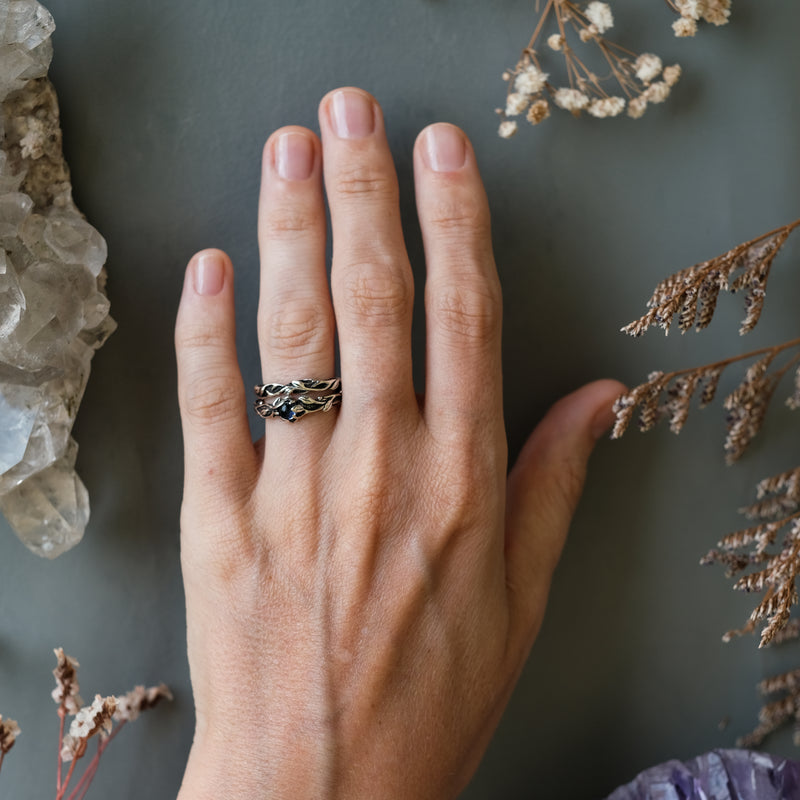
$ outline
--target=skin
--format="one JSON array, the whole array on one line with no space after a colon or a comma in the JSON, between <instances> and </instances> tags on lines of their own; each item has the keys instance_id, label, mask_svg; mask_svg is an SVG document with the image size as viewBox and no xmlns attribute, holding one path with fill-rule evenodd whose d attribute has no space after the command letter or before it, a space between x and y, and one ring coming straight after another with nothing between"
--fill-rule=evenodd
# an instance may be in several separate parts
<instances>
[{"instance_id":1,"label":"skin","mask_svg":"<svg viewBox=\"0 0 800 800\"><path fill-rule=\"evenodd\" d=\"M179 800L281 798L394 800L457 797L477 768L541 625L553 570L558 561L596 439L612 423L611 402L625 387L614 381L597 381L560 400L537 426L509 475L501 402L501 291L491 249L489 211L472 147L459 128L442 123L427 127L416 140L414 155L416 197L426 256L426 396L415 396L410 365L413 280L401 230L397 181L380 108L372 96L355 88L326 94L318 111L322 137L294 125L276 131L265 145L258 230L262 269L258 327L264 381L334 375L334 336L340 338L342 407L296 421L267 420L264 439L252 444L247 419L250 400L237 365L234 336L233 266L219 250L200 251L189 263L176 328L180 403L185 445L185 486L181 523L189 657L198 722ZM330 288L326 279L323 182L332 219L333 259Z\"/></svg>"}]
</instances>

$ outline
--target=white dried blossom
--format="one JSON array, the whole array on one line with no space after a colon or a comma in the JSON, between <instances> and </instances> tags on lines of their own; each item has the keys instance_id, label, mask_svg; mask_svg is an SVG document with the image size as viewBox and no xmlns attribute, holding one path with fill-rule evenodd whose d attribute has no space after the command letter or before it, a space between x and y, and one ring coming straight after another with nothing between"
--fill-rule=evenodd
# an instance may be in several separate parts
<instances>
[{"instance_id":1,"label":"white dried blossom","mask_svg":"<svg viewBox=\"0 0 800 800\"><path fill-rule=\"evenodd\" d=\"M628 105L628 116L633 119L639 119L644 115L647 105L647 100L643 95L633 98Z\"/></svg>"},{"instance_id":2,"label":"white dried blossom","mask_svg":"<svg viewBox=\"0 0 800 800\"><path fill-rule=\"evenodd\" d=\"M705 0L702 15L703 19L708 22L718 26L723 25L728 23L731 11L731 0Z\"/></svg>"},{"instance_id":3,"label":"white dried blossom","mask_svg":"<svg viewBox=\"0 0 800 800\"><path fill-rule=\"evenodd\" d=\"M524 112L528 107L530 103L530 96L519 92L508 94L505 111L506 116L515 116Z\"/></svg>"},{"instance_id":4,"label":"white dried blossom","mask_svg":"<svg viewBox=\"0 0 800 800\"><path fill-rule=\"evenodd\" d=\"M583 92L579 90L570 88L561 88L556 91L553 99L558 106L566 110L577 112L587 107L589 103L589 97Z\"/></svg>"},{"instance_id":5,"label":"white dried blossom","mask_svg":"<svg viewBox=\"0 0 800 800\"><path fill-rule=\"evenodd\" d=\"M112 696L104 698L97 694L91 705L81 708L72 720L69 731L70 736L77 739L87 739L99 732L101 729L110 732L112 725L112 716L116 708L116 699Z\"/></svg>"},{"instance_id":6,"label":"white dried blossom","mask_svg":"<svg viewBox=\"0 0 800 800\"><path fill-rule=\"evenodd\" d=\"M505 120L499 124L498 133L501 138L509 139L517 133L518 127L517 122L512 120Z\"/></svg>"},{"instance_id":7,"label":"white dried blossom","mask_svg":"<svg viewBox=\"0 0 800 800\"><path fill-rule=\"evenodd\" d=\"M682 70L679 64L675 64L664 68L662 76L664 82L671 87L677 83L681 76Z\"/></svg>"},{"instance_id":8,"label":"white dried blossom","mask_svg":"<svg viewBox=\"0 0 800 800\"><path fill-rule=\"evenodd\" d=\"M563 35L554 33L547 38L547 43L550 48L555 51L561 51L565 43L565 38Z\"/></svg>"},{"instance_id":9,"label":"white dried blossom","mask_svg":"<svg viewBox=\"0 0 800 800\"><path fill-rule=\"evenodd\" d=\"M548 101L541 99L533 103L529 109L526 118L532 125L536 125L546 119L550 116L550 107Z\"/></svg>"},{"instance_id":10,"label":"white dried blossom","mask_svg":"<svg viewBox=\"0 0 800 800\"><path fill-rule=\"evenodd\" d=\"M634 63L634 68L636 73L636 77L644 84L648 84L660 74L663 66L661 58L655 54L649 53L643 53L638 57Z\"/></svg>"},{"instance_id":11,"label":"white dried blossom","mask_svg":"<svg viewBox=\"0 0 800 800\"><path fill-rule=\"evenodd\" d=\"M595 25L590 25L581 29L579 33L579 37L582 42L587 42L593 39L599 32Z\"/></svg>"},{"instance_id":12,"label":"white dried blossom","mask_svg":"<svg viewBox=\"0 0 800 800\"><path fill-rule=\"evenodd\" d=\"M626 101L623 97L615 96L616 97L597 98L590 103L588 107L588 113L595 117L600 118L614 117L620 114L624 109L626 105Z\"/></svg>"},{"instance_id":13,"label":"white dried blossom","mask_svg":"<svg viewBox=\"0 0 800 800\"><path fill-rule=\"evenodd\" d=\"M701 14L705 5L705 0L676 0L676 5L682 17L696 21L700 19Z\"/></svg>"},{"instance_id":14,"label":"white dried blossom","mask_svg":"<svg viewBox=\"0 0 800 800\"><path fill-rule=\"evenodd\" d=\"M613 27L614 23L613 15L610 7L607 3L596 0L592 0L587 7L585 11L585 15L596 29L598 33L603 33Z\"/></svg>"},{"instance_id":15,"label":"white dried blossom","mask_svg":"<svg viewBox=\"0 0 800 800\"><path fill-rule=\"evenodd\" d=\"M660 81L651 84L645 91L643 95L649 103L662 103L667 99L671 91L670 87L666 82Z\"/></svg>"},{"instance_id":16,"label":"white dried blossom","mask_svg":"<svg viewBox=\"0 0 800 800\"><path fill-rule=\"evenodd\" d=\"M697 22L691 18L685 17L681 17L673 23L672 27L676 37L694 37L697 31Z\"/></svg>"},{"instance_id":17,"label":"white dried blossom","mask_svg":"<svg viewBox=\"0 0 800 800\"><path fill-rule=\"evenodd\" d=\"M549 74L542 72L535 64L528 64L516 77L514 87L517 92L529 95L535 95L545 87Z\"/></svg>"},{"instance_id":18,"label":"white dried blossom","mask_svg":"<svg viewBox=\"0 0 800 800\"><path fill-rule=\"evenodd\" d=\"M67 762L71 761L82 755L86 748L86 740L74 737L68 734L63 737L60 756L63 762Z\"/></svg>"}]
</instances>

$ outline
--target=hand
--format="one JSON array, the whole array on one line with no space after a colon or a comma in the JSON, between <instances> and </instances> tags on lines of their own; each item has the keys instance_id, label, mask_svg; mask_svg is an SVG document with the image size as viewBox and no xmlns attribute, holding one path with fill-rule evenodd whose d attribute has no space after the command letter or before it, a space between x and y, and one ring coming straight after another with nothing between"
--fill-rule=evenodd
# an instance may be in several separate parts
<instances>
[{"instance_id":1,"label":"hand","mask_svg":"<svg viewBox=\"0 0 800 800\"><path fill-rule=\"evenodd\" d=\"M198 722L180 798L272 799L454 798L475 771L541 624L550 584L596 438L612 422L611 401L625 388L610 380L589 385L558 403L534 431L506 485L507 456L501 400L501 292L491 250L489 212L474 153L460 129L446 124L431 125L419 135L414 152L416 196L426 255L426 396L418 401L412 382L411 343L413 281L401 231L397 183L379 104L359 89L342 89L326 95L320 106L321 143L309 129L282 127L265 144L259 216L261 283L258 328L264 382L334 376L334 334L339 336L343 395L341 407L296 421L269 419L263 441L252 445L247 422L248 397L236 363L232 264L221 251L203 250L189 263L176 329L180 402L185 444L185 489L181 519L189 656ZM334 244L330 299L326 276L323 174L331 214Z\"/></svg>"}]
</instances>

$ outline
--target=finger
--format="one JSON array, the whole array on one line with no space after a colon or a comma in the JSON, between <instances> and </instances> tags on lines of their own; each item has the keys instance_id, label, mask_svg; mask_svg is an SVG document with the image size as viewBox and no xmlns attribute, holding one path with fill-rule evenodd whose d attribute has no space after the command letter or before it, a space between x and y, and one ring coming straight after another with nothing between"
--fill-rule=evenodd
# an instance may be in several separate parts
<instances>
[{"instance_id":1,"label":"finger","mask_svg":"<svg viewBox=\"0 0 800 800\"><path fill-rule=\"evenodd\" d=\"M487 429L487 422L494 421L492 434L502 430L501 365L501 336L502 306L500 285L492 253L489 208L472 147L463 132L455 126L442 123L428 126L418 137L414 153L416 196L427 267L425 294L426 322L426 389L425 416L428 427L435 431L437 426L464 440L467 430Z\"/></svg>"},{"instance_id":2,"label":"finger","mask_svg":"<svg viewBox=\"0 0 800 800\"><path fill-rule=\"evenodd\" d=\"M402 409L417 411L411 368L411 330L413 295L413 280L403 238L399 210L397 178L385 134L383 118L377 102L366 92L350 88L330 92L319 105L324 157L324 178L331 213L333 240L332 291L338 331L343 387L342 416L361 417L366 407L372 416L381 409L394 413Z\"/></svg>"},{"instance_id":3,"label":"finger","mask_svg":"<svg viewBox=\"0 0 800 800\"><path fill-rule=\"evenodd\" d=\"M195 255L188 264L176 323L175 338L178 372L178 392L184 440L186 481L187 488L195 487L202 499L222 492L231 496L248 491L257 470L248 424L245 392L236 356L232 265L226 255L218 250L205 250Z\"/></svg>"},{"instance_id":4,"label":"finger","mask_svg":"<svg viewBox=\"0 0 800 800\"><path fill-rule=\"evenodd\" d=\"M261 273L258 321L263 383L287 383L295 379L315 378L324 379L334 377L334 322L325 267L325 251L326 225L321 177L321 148L318 138L309 130L299 127L288 127L276 131L266 143L264 150L258 224ZM267 439L292 437L297 445L297 439L319 434L320 428L331 424L334 418L332 414L317 414L302 423L301 429L291 431L279 420L270 420Z\"/></svg>"},{"instance_id":5,"label":"finger","mask_svg":"<svg viewBox=\"0 0 800 800\"><path fill-rule=\"evenodd\" d=\"M588 384L555 404L528 439L509 477L506 520L507 581L512 612L524 647L530 646L541 622L553 572L560 557L569 527L583 488L587 463L597 440L613 422L612 403L626 388L614 380L602 380Z\"/></svg>"}]
</instances>

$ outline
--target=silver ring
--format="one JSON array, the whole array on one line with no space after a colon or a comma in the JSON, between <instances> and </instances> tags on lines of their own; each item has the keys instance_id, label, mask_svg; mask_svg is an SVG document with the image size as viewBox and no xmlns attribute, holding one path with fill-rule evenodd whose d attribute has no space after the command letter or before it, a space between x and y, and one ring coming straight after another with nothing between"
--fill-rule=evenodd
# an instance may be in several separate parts
<instances>
[{"instance_id":1,"label":"silver ring","mask_svg":"<svg viewBox=\"0 0 800 800\"><path fill-rule=\"evenodd\" d=\"M254 406L257 414L263 418L278 417L293 422L310 413L325 412L340 404L342 396L340 392L333 394L314 397L307 395L298 395L292 396L287 393L279 394L269 399L260 399L255 402Z\"/></svg>"},{"instance_id":2,"label":"silver ring","mask_svg":"<svg viewBox=\"0 0 800 800\"><path fill-rule=\"evenodd\" d=\"M338 376L327 380L311 379L300 379L291 381L287 384L271 383L255 386L255 393L260 398L271 396L284 396L294 394L300 394L308 392L321 392L341 390L341 380Z\"/></svg>"}]
</instances>

